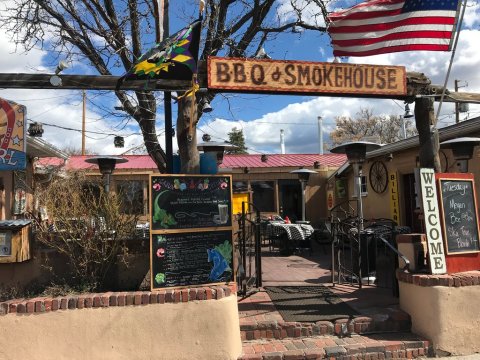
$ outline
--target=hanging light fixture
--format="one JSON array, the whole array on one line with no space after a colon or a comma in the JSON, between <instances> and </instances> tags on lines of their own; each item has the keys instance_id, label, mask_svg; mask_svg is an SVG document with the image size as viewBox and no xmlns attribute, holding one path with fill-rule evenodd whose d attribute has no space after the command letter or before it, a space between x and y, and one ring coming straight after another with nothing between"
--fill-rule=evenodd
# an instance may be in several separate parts
<instances>
[{"instance_id":1,"label":"hanging light fixture","mask_svg":"<svg viewBox=\"0 0 480 360\"><path fill-rule=\"evenodd\" d=\"M28 128L28 134L33 137L42 137L42 135L44 131L41 123L35 122L34 122L30 124Z\"/></svg>"},{"instance_id":2,"label":"hanging light fixture","mask_svg":"<svg viewBox=\"0 0 480 360\"><path fill-rule=\"evenodd\" d=\"M115 136L114 139L114 146L117 148L123 148L124 146L124 138L121 136Z\"/></svg>"},{"instance_id":3,"label":"hanging light fixture","mask_svg":"<svg viewBox=\"0 0 480 360\"><path fill-rule=\"evenodd\" d=\"M410 109L409 105L407 102L405 105L405 111L404 116L405 120L407 118L412 118L414 116Z\"/></svg>"},{"instance_id":4,"label":"hanging light fixture","mask_svg":"<svg viewBox=\"0 0 480 360\"><path fill-rule=\"evenodd\" d=\"M209 113L213 111L213 109L210 104L210 103L206 97L203 97L201 101L202 108L202 112L205 113Z\"/></svg>"}]
</instances>

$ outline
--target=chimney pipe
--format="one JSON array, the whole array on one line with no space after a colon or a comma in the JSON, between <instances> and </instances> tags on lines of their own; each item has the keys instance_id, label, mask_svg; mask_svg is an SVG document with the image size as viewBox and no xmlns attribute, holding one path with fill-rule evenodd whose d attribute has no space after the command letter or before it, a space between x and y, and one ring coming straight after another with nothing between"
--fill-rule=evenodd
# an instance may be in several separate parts
<instances>
[{"instance_id":1,"label":"chimney pipe","mask_svg":"<svg viewBox=\"0 0 480 360\"><path fill-rule=\"evenodd\" d=\"M319 154L322 155L324 154L323 145L323 120L321 116L318 116L318 126L319 144Z\"/></svg>"},{"instance_id":2,"label":"chimney pipe","mask_svg":"<svg viewBox=\"0 0 480 360\"><path fill-rule=\"evenodd\" d=\"M282 129L280 129L280 140L281 154L285 154L285 147L284 130Z\"/></svg>"}]
</instances>

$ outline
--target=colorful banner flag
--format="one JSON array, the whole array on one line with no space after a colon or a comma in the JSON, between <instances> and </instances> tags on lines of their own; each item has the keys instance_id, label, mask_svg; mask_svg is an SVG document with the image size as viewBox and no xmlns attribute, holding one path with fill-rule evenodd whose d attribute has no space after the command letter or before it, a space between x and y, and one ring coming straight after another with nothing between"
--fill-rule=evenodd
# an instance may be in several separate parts
<instances>
[{"instance_id":1,"label":"colorful banner flag","mask_svg":"<svg viewBox=\"0 0 480 360\"><path fill-rule=\"evenodd\" d=\"M186 80L191 80L193 74L197 72L197 66L201 26L201 19L199 19L188 26L156 45L146 53L142 55L125 76L126 79L163 79Z\"/></svg>"},{"instance_id":2,"label":"colorful banner flag","mask_svg":"<svg viewBox=\"0 0 480 360\"><path fill-rule=\"evenodd\" d=\"M348 9L332 13L328 17L330 22L327 29L332 41L334 56L367 56L395 52L424 50L429 51L449 51L455 31L460 5L459 0L447 0L443 1L435 0L368 0Z\"/></svg>"},{"instance_id":3,"label":"colorful banner flag","mask_svg":"<svg viewBox=\"0 0 480 360\"><path fill-rule=\"evenodd\" d=\"M0 170L21 170L26 169L26 130L25 126L26 108L23 106L0 98Z\"/></svg>"}]
</instances>

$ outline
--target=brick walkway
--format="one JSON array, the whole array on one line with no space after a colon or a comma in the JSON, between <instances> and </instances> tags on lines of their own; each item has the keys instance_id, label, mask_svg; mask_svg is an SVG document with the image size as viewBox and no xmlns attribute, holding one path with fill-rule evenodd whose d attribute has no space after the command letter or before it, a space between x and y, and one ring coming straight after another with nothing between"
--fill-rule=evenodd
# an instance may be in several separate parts
<instances>
[{"instance_id":1,"label":"brick walkway","mask_svg":"<svg viewBox=\"0 0 480 360\"><path fill-rule=\"evenodd\" d=\"M410 317L399 309L398 300L391 295L391 290L379 289L375 287L365 287L361 290L355 287L340 285L332 286L330 276L330 262L329 255L316 251L313 257L292 256L288 257L270 256L262 257L263 286L286 285L290 286L325 285L362 315L351 319L338 319L333 322L321 321L314 323L285 322L268 295L262 288L246 297L240 297L238 302L243 351L242 360L252 359L263 360L326 359L409 359L427 355L429 351L429 342L410 333Z\"/></svg>"}]
</instances>

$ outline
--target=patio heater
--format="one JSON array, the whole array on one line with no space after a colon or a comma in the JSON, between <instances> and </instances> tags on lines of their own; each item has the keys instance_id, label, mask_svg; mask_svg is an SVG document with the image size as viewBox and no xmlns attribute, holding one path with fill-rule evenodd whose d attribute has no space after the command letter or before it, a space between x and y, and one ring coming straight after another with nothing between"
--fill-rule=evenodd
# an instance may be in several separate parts
<instances>
[{"instance_id":1,"label":"patio heater","mask_svg":"<svg viewBox=\"0 0 480 360\"><path fill-rule=\"evenodd\" d=\"M464 138L459 138L442 142L440 144L441 148L447 149L451 149L459 172L464 173L468 172L468 161L473 157L473 153L474 147L480 144L480 138L466 137L462 137Z\"/></svg>"},{"instance_id":2,"label":"patio heater","mask_svg":"<svg viewBox=\"0 0 480 360\"><path fill-rule=\"evenodd\" d=\"M92 157L85 160L85 162L98 165L101 174L104 180L104 189L105 193L109 193L110 181L110 176L115 168L116 164L128 162L128 160L124 158L120 157L112 156L95 156L97 157Z\"/></svg>"},{"instance_id":3,"label":"patio heater","mask_svg":"<svg viewBox=\"0 0 480 360\"><path fill-rule=\"evenodd\" d=\"M358 241L359 281L359 288L362 288L362 276L361 271L362 267L361 252L361 234L364 230L363 221L363 214L361 181L362 175L362 165L365 161L367 152L375 150L381 147L381 145L375 143L363 141L358 141L354 142L348 142L340 145L330 150L331 153L346 154L348 161L352 166L354 171L354 183L357 190L357 213L358 221L357 225Z\"/></svg>"},{"instance_id":4,"label":"patio heater","mask_svg":"<svg viewBox=\"0 0 480 360\"><path fill-rule=\"evenodd\" d=\"M289 173L294 174L298 174L299 180L301 184L302 196L302 222L305 222L305 213L306 215L305 206L305 193L306 185L308 182L309 178L311 174L316 174L317 172L312 170L306 169L297 169L299 170L294 170Z\"/></svg>"}]
</instances>

